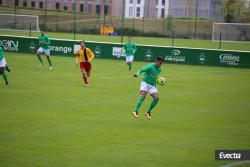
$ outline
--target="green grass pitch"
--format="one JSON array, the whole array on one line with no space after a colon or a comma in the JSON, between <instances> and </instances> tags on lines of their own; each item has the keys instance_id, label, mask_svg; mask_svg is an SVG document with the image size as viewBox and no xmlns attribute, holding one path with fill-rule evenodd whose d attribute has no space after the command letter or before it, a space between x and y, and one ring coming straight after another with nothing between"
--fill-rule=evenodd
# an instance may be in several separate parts
<instances>
[{"instance_id":1,"label":"green grass pitch","mask_svg":"<svg viewBox=\"0 0 250 167\"><path fill-rule=\"evenodd\" d=\"M250 108L250 70L246 69L164 64L161 76L167 77L167 85L158 88L160 93L160 101L152 113L152 121L147 120L143 114L151 102L151 98L147 97L140 110L140 117L136 120L131 114L138 96L140 78L132 78L132 73L128 72L124 61L106 60L95 59L93 63L93 69L89 88L83 88L80 71L75 65L75 58L63 57L51 57L55 68L50 72L47 63L41 68L37 68L38 62L35 56L30 54L19 54L6 52L6 56L12 72L8 73L10 85L6 86L1 77L0 82L0 166L13 167L45 167L49 166L58 167L66 166L75 167L85 166L92 167L100 166L105 167L164 167L168 166L203 167L215 167L230 163L232 161L214 161L214 149L250 149L250 128L249 114ZM147 63L134 61L133 72Z\"/></svg>"}]
</instances>

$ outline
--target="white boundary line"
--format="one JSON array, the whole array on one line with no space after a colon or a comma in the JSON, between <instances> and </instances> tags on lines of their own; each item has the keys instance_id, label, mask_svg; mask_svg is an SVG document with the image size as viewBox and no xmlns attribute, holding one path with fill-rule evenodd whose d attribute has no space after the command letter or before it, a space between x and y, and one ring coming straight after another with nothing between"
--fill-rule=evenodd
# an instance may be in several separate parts
<instances>
[{"instance_id":1,"label":"white boundary line","mask_svg":"<svg viewBox=\"0 0 250 167\"><path fill-rule=\"evenodd\" d=\"M237 25L245 25L250 26L250 24L248 23L215 23L217 22L213 23L214 24L224 24Z\"/></svg>"},{"instance_id":2,"label":"white boundary line","mask_svg":"<svg viewBox=\"0 0 250 167\"><path fill-rule=\"evenodd\" d=\"M230 43L249 43L250 45L250 41L226 41L222 40L221 42L225 42ZM219 40L212 40L212 42L220 42Z\"/></svg>"},{"instance_id":3,"label":"white boundary line","mask_svg":"<svg viewBox=\"0 0 250 167\"><path fill-rule=\"evenodd\" d=\"M29 32L29 30L25 30L13 29L0 29L1 30L15 31ZM31 32L39 32L39 30L31 30ZM5 35L0 35L3 36Z\"/></svg>"},{"instance_id":4,"label":"white boundary line","mask_svg":"<svg viewBox=\"0 0 250 167\"><path fill-rule=\"evenodd\" d=\"M10 14L0 13L0 15L14 16L27 17L28 16L29 17L33 17L37 18L39 16L35 15L24 15L14 14Z\"/></svg>"},{"instance_id":5,"label":"white boundary line","mask_svg":"<svg viewBox=\"0 0 250 167\"><path fill-rule=\"evenodd\" d=\"M220 167L232 167L238 165L250 163L250 161L238 161L240 162L236 162L225 165L219 166Z\"/></svg>"},{"instance_id":6,"label":"white boundary line","mask_svg":"<svg viewBox=\"0 0 250 167\"><path fill-rule=\"evenodd\" d=\"M223 51L238 52L250 53L250 51L246 51L234 50L224 50L214 49L202 48L198 48L182 47L174 47L170 46L154 45L149 45L137 44L140 46L146 46L155 47L168 48L172 48L187 49L202 50L206 50L219 51ZM37 39L37 37L32 37L22 36L8 35L4 35L0 34L0 36L13 37L28 38ZM50 39L62 41L70 41L75 42L79 42L82 40L78 40L64 39L50 38ZM122 44L120 43L105 42L91 41L85 41L87 42L96 43L111 44L118 44L123 45L123 42Z\"/></svg>"}]
</instances>

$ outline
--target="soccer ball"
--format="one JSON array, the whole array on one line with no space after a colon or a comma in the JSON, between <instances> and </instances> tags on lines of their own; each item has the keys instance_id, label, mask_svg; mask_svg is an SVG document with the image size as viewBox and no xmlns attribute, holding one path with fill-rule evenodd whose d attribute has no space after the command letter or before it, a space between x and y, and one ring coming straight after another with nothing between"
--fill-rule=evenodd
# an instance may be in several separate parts
<instances>
[{"instance_id":1,"label":"soccer ball","mask_svg":"<svg viewBox=\"0 0 250 167\"><path fill-rule=\"evenodd\" d=\"M157 84L162 86L166 83L166 79L163 77L159 77L157 80Z\"/></svg>"}]
</instances>

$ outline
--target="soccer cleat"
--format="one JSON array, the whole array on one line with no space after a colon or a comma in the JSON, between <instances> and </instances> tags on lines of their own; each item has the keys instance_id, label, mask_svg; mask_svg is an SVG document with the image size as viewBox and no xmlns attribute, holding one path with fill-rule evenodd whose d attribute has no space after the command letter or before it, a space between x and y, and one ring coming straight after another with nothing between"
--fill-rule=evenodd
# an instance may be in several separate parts
<instances>
[{"instance_id":1,"label":"soccer cleat","mask_svg":"<svg viewBox=\"0 0 250 167\"><path fill-rule=\"evenodd\" d=\"M49 69L52 70L53 69L50 65Z\"/></svg>"},{"instance_id":2,"label":"soccer cleat","mask_svg":"<svg viewBox=\"0 0 250 167\"><path fill-rule=\"evenodd\" d=\"M43 66L43 63L41 63L37 66L39 67Z\"/></svg>"},{"instance_id":3,"label":"soccer cleat","mask_svg":"<svg viewBox=\"0 0 250 167\"><path fill-rule=\"evenodd\" d=\"M90 85L86 84L85 83L84 87L88 87Z\"/></svg>"},{"instance_id":4,"label":"soccer cleat","mask_svg":"<svg viewBox=\"0 0 250 167\"><path fill-rule=\"evenodd\" d=\"M138 118L138 116L137 112L132 112L132 115L136 118Z\"/></svg>"},{"instance_id":5,"label":"soccer cleat","mask_svg":"<svg viewBox=\"0 0 250 167\"><path fill-rule=\"evenodd\" d=\"M10 83L6 82L4 83L7 85Z\"/></svg>"},{"instance_id":6,"label":"soccer cleat","mask_svg":"<svg viewBox=\"0 0 250 167\"><path fill-rule=\"evenodd\" d=\"M151 118L151 113L150 112L146 112L145 115L150 121Z\"/></svg>"}]
</instances>

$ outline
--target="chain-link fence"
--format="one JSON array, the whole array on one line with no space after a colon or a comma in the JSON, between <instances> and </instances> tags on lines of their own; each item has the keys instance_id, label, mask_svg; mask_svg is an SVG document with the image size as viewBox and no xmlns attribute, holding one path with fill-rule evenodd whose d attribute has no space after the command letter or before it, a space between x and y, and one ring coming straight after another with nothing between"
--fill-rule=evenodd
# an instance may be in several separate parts
<instances>
[{"instance_id":1,"label":"chain-link fence","mask_svg":"<svg viewBox=\"0 0 250 167\"><path fill-rule=\"evenodd\" d=\"M137 18L129 18L125 17L123 23L122 15L122 11L120 16L112 16L112 12L108 12L105 14L99 14L99 12L80 12L74 7L78 4L74 3L71 10L49 8L45 5L39 8L20 7L20 2L15 4L8 4L8 7L2 4L0 7L1 13L5 13L19 15L34 15L39 17L39 27L45 28L46 31L59 32L63 32L91 34L100 34L100 28L104 26L109 26L114 27L115 35L119 34L137 36L151 36L170 37L174 36L180 38L190 38L211 39L212 36L213 22L238 22L245 23L250 22L250 4L249 0L181 0L169 1L169 8L165 9L167 5L163 6L162 2L166 3L165 1L161 1L161 6L159 5L161 0L155 0L155 12L154 16L143 18L145 17ZM144 8L142 13L147 11L144 6ZM2 25L5 22L1 18ZM47 0L43 0L46 5ZM147 3L147 1L145 0L142 2ZM100 12L100 4L98 8ZM123 30L122 28L122 24L124 24ZM123 0L120 0L122 5Z\"/></svg>"}]
</instances>

